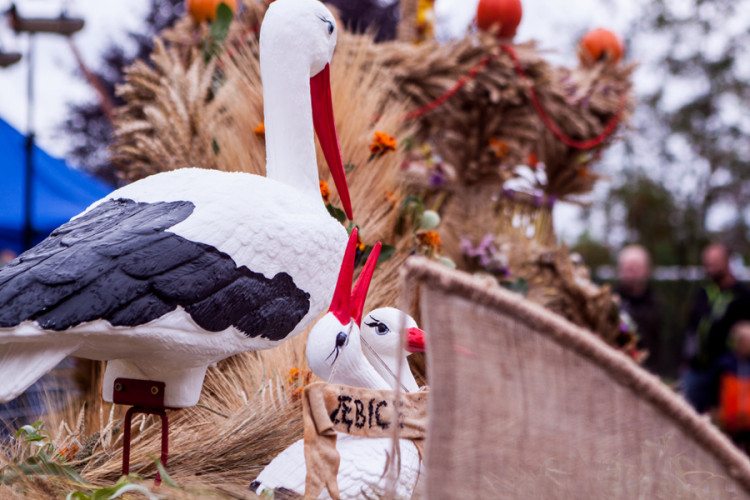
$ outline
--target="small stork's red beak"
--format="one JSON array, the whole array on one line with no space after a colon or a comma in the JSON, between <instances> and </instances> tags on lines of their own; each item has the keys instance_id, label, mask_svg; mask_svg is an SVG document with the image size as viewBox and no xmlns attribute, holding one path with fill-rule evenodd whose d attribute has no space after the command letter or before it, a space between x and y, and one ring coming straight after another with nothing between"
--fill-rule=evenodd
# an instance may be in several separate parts
<instances>
[{"instance_id":1,"label":"small stork's red beak","mask_svg":"<svg viewBox=\"0 0 750 500\"><path fill-rule=\"evenodd\" d=\"M312 102L313 120L315 129L325 157L330 170L345 213L349 220L353 219L350 197L336 129L333 112L330 84L330 71L328 63L321 71L310 79L310 87Z\"/></svg>"},{"instance_id":2,"label":"small stork's red beak","mask_svg":"<svg viewBox=\"0 0 750 500\"><path fill-rule=\"evenodd\" d=\"M407 330L407 344L406 348L408 352L412 353L421 352L425 352L425 345L424 332L418 328L414 327Z\"/></svg>"},{"instance_id":3,"label":"small stork's red beak","mask_svg":"<svg viewBox=\"0 0 750 500\"><path fill-rule=\"evenodd\" d=\"M339 273L338 279L329 311L344 325L349 324L351 317L352 297L351 292L357 243L358 239L358 231L355 227L350 236Z\"/></svg>"},{"instance_id":4,"label":"small stork's red beak","mask_svg":"<svg viewBox=\"0 0 750 500\"><path fill-rule=\"evenodd\" d=\"M362 315L367 293L370 285L381 249L381 243L377 242L372 249L353 291L352 296L352 303L351 316L359 327L361 325Z\"/></svg>"}]
</instances>

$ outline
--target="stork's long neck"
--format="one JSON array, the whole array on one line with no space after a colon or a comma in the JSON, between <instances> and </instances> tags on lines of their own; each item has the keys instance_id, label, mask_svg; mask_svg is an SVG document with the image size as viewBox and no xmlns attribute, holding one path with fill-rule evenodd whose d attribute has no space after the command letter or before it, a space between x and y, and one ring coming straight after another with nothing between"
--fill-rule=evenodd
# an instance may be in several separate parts
<instances>
[{"instance_id":1,"label":"stork's long neck","mask_svg":"<svg viewBox=\"0 0 750 500\"><path fill-rule=\"evenodd\" d=\"M389 360L381 362L370 360L373 366L383 378L389 382L394 383L398 372L398 366L399 360L395 359ZM410 392L417 392L419 387L412 373L407 360L405 358L400 362L403 363L401 370L401 376L399 380L403 390Z\"/></svg>"},{"instance_id":2,"label":"stork's long neck","mask_svg":"<svg viewBox=\"0 0 750 500\"><path fill-rule=\"evenodd\" d=\"M351 345L346 348L351 349L350 353L355 355L344 356L341 360L341 366L338 367L331 382L341 384L380 390L392 389L391 385L377 372L361 352L361 348L355 345Z\"/></svg>"},{"instance_id":3,"label":"stork's long neck","mask_svg":"<svg viewBox=\"0 0 750 500\"><path fill-rule=\"evenodd\" d=\"M262 61L261 70L263 85L266 148L267 152L267 177L284 183L310 194L318 193L319 189L310 88L309 63L302 58L286 53L283 59L274 58Z\"/></svg>"}]
</instances>

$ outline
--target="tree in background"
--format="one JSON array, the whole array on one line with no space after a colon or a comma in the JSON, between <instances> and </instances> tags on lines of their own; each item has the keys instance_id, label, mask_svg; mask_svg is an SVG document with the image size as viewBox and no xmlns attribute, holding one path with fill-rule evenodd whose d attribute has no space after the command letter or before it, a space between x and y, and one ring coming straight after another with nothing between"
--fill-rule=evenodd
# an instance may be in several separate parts
<instances>
[{"instance_id":1,"label":"tree in background","mask_svg":"<svg viewBox=\"0 0 750 500\"><path fill-rule=\"evenodd\" d=\"M62 127L69 136L73 145L67 156L85 169L113 185L122 184L109 160L108 147L113 129L110 119L102 109L100 102L96 101L70 105L68 116ZM123 104L115 94L115 87L124 81L124 70L137 59L147 60L153 47L152 39L159 32L170 25L184 13L184 0L151 0L150 8L141 33L130 33L130 39L134 42L135 48L126 48L121 45L112 44L104 50L100 67L94 73L106 98L115 105Z\"/></svg>"},{"instance_id":2,"label":"tree in background","mask_svg":"<svg viewBox=\"0 0 750 500\"><path fill-rule=\"evenodd\" d=\"M645 174L625 176L625 182L613 190L613 196L627 206L626 224L631 238L647 246L659 264L698 264L701 249L709 239L719 238L747 257L749 249L747 219L750 215L747 204L750 197L750 81L750 0L655 0L645 4L640 18L629 35L636 53L643 54L644 62L642 72L650 75L651 89L640 95L641 104L635 123L639 131L632 139L630 161L639 165ZM711 219L724 221L719 231L711 235L707 228Z\"/></svg>"}]
</instances>

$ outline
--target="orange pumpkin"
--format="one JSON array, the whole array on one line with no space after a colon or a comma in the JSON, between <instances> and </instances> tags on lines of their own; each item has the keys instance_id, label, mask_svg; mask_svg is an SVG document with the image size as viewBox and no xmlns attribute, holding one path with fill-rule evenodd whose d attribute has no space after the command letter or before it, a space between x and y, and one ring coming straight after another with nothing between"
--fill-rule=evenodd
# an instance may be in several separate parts
<instances>
[{"instance_id":1,"label":"orange pumpkin","mask_svg":"<svg viewBox=\"0 0 750 500\"><path fill-rule=\"evenodd\" d=\"M578 52L581 63L585 66L590 66L600 61L604 61L614 65L618 63L622 58L624 54L624 48L622 43L618 37L611 31L599 28L588 32L584 36L579 43L579 48Z\"/></svg>"},{"instance_id":2,"label":"orange pumpkin","mask_svg":"<svg viewBox=\"0 0 750 500\"><path fill-rule=\"evenodd\" d=\"M476 17L477 25L482 31L490 31L497 29L496 36L504 38L511 38L515 36L517 28L521 21L522 15L522 7L521 0L480 0L478 4Z\"/></svg>"},{"instance_id":3,"label":"orange pumpkin","mask_svg":"<svg viewBox=\"0 0 750 500\"><path fill-rule=\"evenodd\" d=\"M233 12L237 12L237 0L186 0L187 10L195 23L200 23L206 20L213 21L216 17L216 12L221 2L227 4Z\"/></svg>"}]
</instances>

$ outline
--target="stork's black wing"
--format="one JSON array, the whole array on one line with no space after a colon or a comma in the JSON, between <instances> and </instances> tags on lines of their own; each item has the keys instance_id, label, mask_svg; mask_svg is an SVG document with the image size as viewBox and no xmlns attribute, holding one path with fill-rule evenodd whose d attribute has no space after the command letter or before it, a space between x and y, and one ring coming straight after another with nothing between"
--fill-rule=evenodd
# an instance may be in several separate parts
<instances>
[{"instance_id":1,"label":"stork's black wing","mask_svg":"<svg viewBox=\"0 0 750 500\"><path fill-rule=\"evenodd\" d=\"M195 207L189 201L142 203L126 199L105 201L85 214L63 225L38 245L23 254L0 270L0 327L11 328L27 320L36 320L42 328L59 331L89 321L104 319L117 326L135 326L149 322L181 306L187 311L198 325L209 331L221 331L232 325L249 336L280 340L289 334L310 309L309 294L298 288L287 273L279 273L270 279L243 266L238 268L230 256L207 244L191 241L165 230L189 217Z\"/></svg>"}]
</instances>

